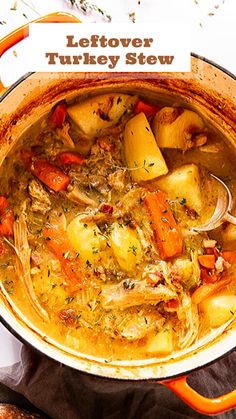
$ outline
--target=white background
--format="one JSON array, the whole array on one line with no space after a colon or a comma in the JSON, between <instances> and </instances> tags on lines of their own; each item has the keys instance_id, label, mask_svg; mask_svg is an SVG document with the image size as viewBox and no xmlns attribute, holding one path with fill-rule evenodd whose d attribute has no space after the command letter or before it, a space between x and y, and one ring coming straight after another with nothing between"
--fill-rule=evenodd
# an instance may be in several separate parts
<instances>
[{"instance_id":1,"label":"white background","mask_svg":"<svg viewBox=\"0 0 236 419\"><path fill-rule=\"evenodd\" d=\"M130 22L129 13L135 12L136 22L146 25L150 22L156 22L157 18L166 22L170 20L175 20L179 22L187 22L192 26L191 35L188 31L185 36L191 38L190 43L192 51L209 59L217 63L236 75L236 0L140 0L140 5L138 0L91 0L91 3L95 3L105 10L112 16L112 22ZM49 13L57 11L65 11L75 13L82 21L91 22L106 22L99 13L91 13L86 16L75 8L72 8L67 0L17 0L0 0L0 23L0 38L4 37L12 30L23 24L40 16ZM0 325L0 366L8 365L19 358L19 354L20 344ZM14 51L18 49L15 46L8 54L9 59L11 59L10 67L7 67L8 79L9 84L16 80L21 74L17 74L16 67L16 57ZM169 37L174 38L176 33L170 32ZM16 10L10 10L16 4Z\"/></svg>"}]
</instances>

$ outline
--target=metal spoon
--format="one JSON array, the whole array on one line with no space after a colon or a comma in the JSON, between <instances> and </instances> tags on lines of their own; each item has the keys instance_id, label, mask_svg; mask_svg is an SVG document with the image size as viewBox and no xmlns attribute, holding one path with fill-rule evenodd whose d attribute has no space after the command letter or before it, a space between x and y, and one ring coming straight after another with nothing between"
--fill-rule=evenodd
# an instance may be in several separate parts
<instances>
[{"instance_id":1,"label":"metal spoon","mask_svg":"<svg viewBox=\"0 0 236 419\"><path fill-rule=\"evenodd\" d=\"M216 206L214 212L212 216L204 225L197 227L192 228L192 230L197 231L209 231L214 229L218 227L223 223L227 221L236 226L236 217L230 214L232 207L232 197L231 193L229 189L224 182L214 175L210 173L210 176L214 179L214 183L217 188L217 194L218 196Z\"/></svg>"}]
</instances>

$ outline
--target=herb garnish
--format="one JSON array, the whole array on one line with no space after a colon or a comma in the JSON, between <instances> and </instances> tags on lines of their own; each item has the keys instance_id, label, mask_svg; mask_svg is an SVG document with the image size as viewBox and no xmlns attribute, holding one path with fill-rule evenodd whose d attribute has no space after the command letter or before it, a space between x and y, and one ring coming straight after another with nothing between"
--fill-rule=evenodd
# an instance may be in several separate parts
<instances>
[{"instance_id":1,"label":"herb garnish","mask_svg":"<svg viewBox=\"0 0 236 419\"><path fill-rule=\"evenodd\" d=\"M90 261L88 260L86 260L86 263L87 267L92 267L92 265Z\"/></svg>"},{"instance_id":2,"label":"herb garnish","mask_svg":"<svg viewBox=\"0 0 236 419\"><path fill-rule=\"evenodd\" d=\"M128 252L132 252L136 257L137 255L137 247L133 245L131 246L129 246L128 251Z\"/></svg>"},{"instance_id":3,"label":"herb garnish","mask_svg":"<svg viewBox=\"0 0 236 419\"><path fill-rule=\"evenodd\" d=\"M126 279L123 283L123 288L126 289L132 289L130 290L134 289L135 285L135 283L133 282L129 282L131 281L127 279L127 281Z\"/></svg>"},{"instance_id":4,"label":"herb garnish","mask_svg":"<svg viewBox=\"0 0 236 419\"><path fill-rule=\"evenodd\" d=\"M70 296L65 299L65 301L68 303L66 304L70 304L75 298L74 296Z\"/></svg>"},{"instance_id":5,"label":"herb garnish","mask_svg":"<svg viewBox=\"0 0 236 419\"><path fill-rule=\"evenodd\" d=\"M65 213L68 211L68 207L67 207L62 204L62 208Z\"/></svg>"}]
</instances>

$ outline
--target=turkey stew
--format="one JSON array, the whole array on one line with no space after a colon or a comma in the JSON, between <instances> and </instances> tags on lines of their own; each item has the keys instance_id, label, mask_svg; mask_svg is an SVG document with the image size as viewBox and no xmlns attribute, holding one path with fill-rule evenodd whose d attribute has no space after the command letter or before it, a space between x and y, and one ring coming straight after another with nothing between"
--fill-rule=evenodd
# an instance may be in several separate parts
<instances>
[{"instance_id":1,"label":"turkey stew","mask_svg":"<svg viewBox=\"0 0 236 419\"><path fill-rule=\"evenodd\" d=\"M2 164L0 184L0 277L4 288L12 300L26 316L34 316L44 333L61 343L82 353L111 360L157 358L168 357L198 341L233 318L236 311L236 226L226 224L208 234L194 231L194 227L202 225L213 213L217 198L210 172L217 175L227 183L234 195L236 188L236 177L233 170L235 158L232 151L212 128L194 111L180 106L160 103L151 103L136 95L112 92L68 103L61 100L50 113L27 131Z\"/></svg>"}]
</instances>

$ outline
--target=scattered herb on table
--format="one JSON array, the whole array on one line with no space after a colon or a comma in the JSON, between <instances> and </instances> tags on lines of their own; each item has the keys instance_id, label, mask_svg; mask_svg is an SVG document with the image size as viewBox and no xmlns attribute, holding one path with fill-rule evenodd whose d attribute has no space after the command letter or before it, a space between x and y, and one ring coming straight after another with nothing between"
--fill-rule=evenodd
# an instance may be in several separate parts
<instances>
[{"instance_id":1,"label":"scattered herb on table","mask_svg":"<svg viewBox=\"0 0 236 419\"><path fill-rule=\"evenodd\" d=\"M17 10L17 1L14 1L14 2L11 8L9 9L15 11Z\"/></svg>"},{"instance_id":2,"label":"scattered herb on table","mask_svg":"<svg viewBox=\"0 0 236 419\"><path fill-rule=\"evenodd\" d=\"M106 20L110 22L112 19L112 17L105 11L98 6L86 0L65 0L70 3L72 7L76 7L85 14L90 12L94 11L102 15Z\"/></svg>"},{"instance_id":3,"label":"scattered herb on table","mask_svg":"<svg viewBox=\"0 0 236 419\"><path fill-rule=\"evenodd\" d=\"M129 12L129 18L134 24L136 20L136 16L135 12L131 12L130 14Z\"/></svg>"}]
</instances>

